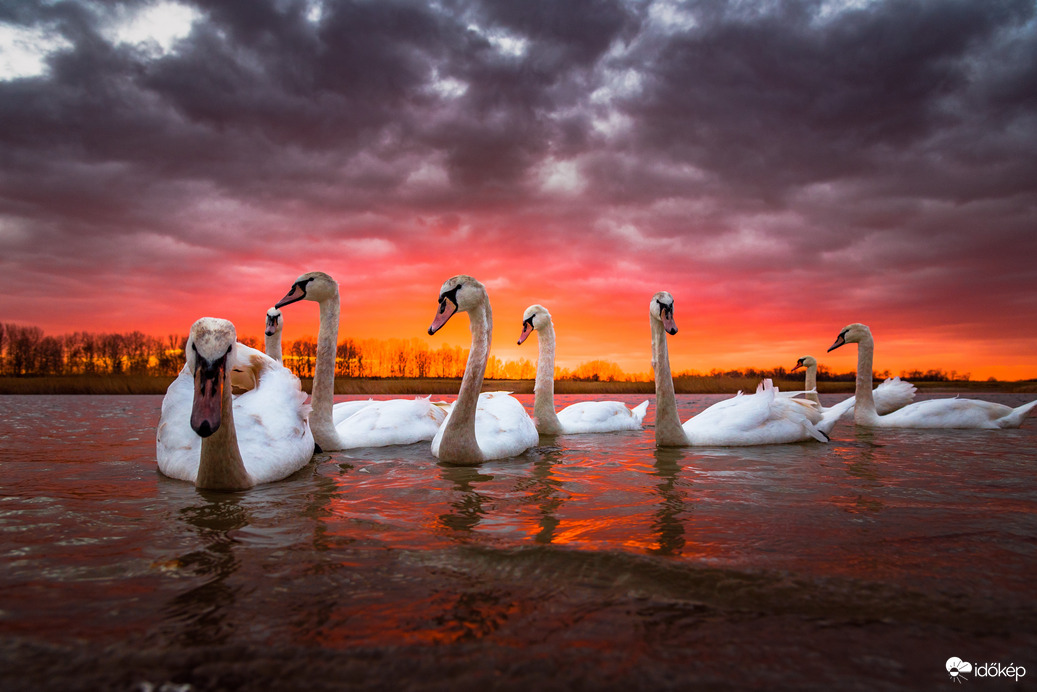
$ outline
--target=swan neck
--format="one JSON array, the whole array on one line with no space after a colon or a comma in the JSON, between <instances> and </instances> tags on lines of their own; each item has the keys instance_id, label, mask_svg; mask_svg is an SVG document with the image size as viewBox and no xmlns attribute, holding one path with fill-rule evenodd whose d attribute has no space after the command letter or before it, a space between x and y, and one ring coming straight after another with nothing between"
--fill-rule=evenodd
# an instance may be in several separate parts
<instances>
[{"instance_id":1,"label":"swan neck","mask_svg":"<svg viewBox=\"0 0 1037 692\"><path fill-rule=\"evenodd\" d=\"M273 335L265 335L264 350L265 354L279 363L283 363L282 350L281 333L278 332Z\"/></svg>"},{"instance_id":2,"label":"swan neck","mask_svg":"<svg viewBox=\"0 0 1037 692\"><path fill-rule=\"evenodd\" d=\"M805 388L809 393L804 396L808 399L820 404L818 393L815 391L811 392L810 390L816 390L817 384L817 366L815 365L807 367L805 381Z\"/></svg>"},{"instance_id":3,"label":"swan neck","mask_svg":"<svg viewBox=\"0 0 1037 692\"><path fill-rule=\"evenodd\" d=\"M233 412L233 401L230 368L226 368L221 405L221 425L212 435L202 439L196 484L199 488L219 490L238 490L251 488L254 484L244 465L239 449Z\"/></svg>"},{"instance_id":4,"label":"swan neck","mask_svg":"<svg viewBox=\"0 0 1037 692\"><path fill-rule=\"evenodd\" d=\"M320 319L318 332L316 361L311 391L311 404L310 425L316 443L324 450L340 449L342 445L334 426L333 417L335 369L340 315L340 302L337 288L330 297L319 302L319 315Z\"/></svg>"},{"instance_id":5,"label":"swan neck","mask_svg":"<svg viewBox=\"0 0 1037 692\"><path fill-rule=\"evenodd\" d=\"M483 460L475 434L475 418L487 366L492 335L492 315L488 302L484 301L481 305L469 311L470 327L472 337L469 355L457 398L449 419L446 423L440 445L440 458L449 461L467 462Z\"/></svg>"},{"instance_id":6,"label":"swan neck","mask_svg":"<svg viewBox=\"0 0 1037 692\"><path fill-rule=\"evenodd\" d=\"M879 418L875 407L873 391L873 375L874 343L873 338L869 335L858 343L858 359L855 388L855 401L854 414L855 422L863 424L871 423Z\"/></svg>"},{"instance_id":7,"label":"swan neck","mask_svg":"<svg viewBox=\"0 0 1037 692\"><path fill-rule=\"evenodd\" d=\"M543 328L537 330L539 349L535 386L534 411L533 417L538 431L542 434L560 434L563 430L555 410L554 397L555 334L552 323Z\"/></svg>"},{"instance_id":8,"label":"swan neck","mask_svg":"<svg viewBox=\"0 0 1037 692\"><path fill-rule=\"evenodd\" d=\"M688 444L687 437L680 423L676 402L675 393L668 356L668 348L664 328L660 321L651 319L653 367L655 373L656 407L655 436L657 446L683 446Z\"/></svg>"}]
</instances>

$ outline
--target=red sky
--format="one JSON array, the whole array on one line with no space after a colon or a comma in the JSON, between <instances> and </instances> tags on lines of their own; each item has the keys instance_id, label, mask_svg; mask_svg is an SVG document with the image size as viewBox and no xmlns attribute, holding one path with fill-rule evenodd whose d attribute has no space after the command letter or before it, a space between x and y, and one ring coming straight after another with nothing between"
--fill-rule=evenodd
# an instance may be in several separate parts
<instances>
[{"instance_id":1,"label":"red sky","mask_svg":"<svg viewBox=\"0 0 1037 692\"><path fill-rule=\"evenodd\" d=\"M320 269L339 279L343 298L341 338L424 338L432 345L467 345L467 326L457 318L433 338L426 335L441 282L457 273L469 273L488 285L495 317L494 355L535 360L535 342L515 346L525 306L541 302L555 315L560 366L605 358L634 373L650 370L647 304L658 289L674 294L679 334L669 340L675 370L788 366L807 353L838 372L855 369L854 348L824 353L842 327L857 320L872 326L878 371L938 368L1000 379L1037 378L1037 156L1037 117L1032 107L1037 37L1033 3L737 3L708 10L667 1L473 2L459 8L409 3L264 3L181 5L177 33L159 35L131 11L75 2L20 8L1 26L0 71L0 321L38 325L48 333L122 331L183 334L203 314L230 318L242 334L260 335L264 313L304 271ZM315 304L285 309L287 340L317 333Z\"/></svg>"}]
</instances>

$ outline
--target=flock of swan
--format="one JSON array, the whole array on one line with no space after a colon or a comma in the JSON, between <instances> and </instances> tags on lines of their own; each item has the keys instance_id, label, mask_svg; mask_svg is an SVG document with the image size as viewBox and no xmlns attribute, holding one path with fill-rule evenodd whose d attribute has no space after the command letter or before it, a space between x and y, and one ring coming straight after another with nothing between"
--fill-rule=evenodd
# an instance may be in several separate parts
<instances>
[{"instance_id":1,"label":"flock of swan","mask_svg":"<svg viewBox=\"0 0 1037 692\"><path fill-rule=\"evenodd\" d=\"M432 336L459 312L468 313L472 338L468 361L456 400L451 404L432 402L430 398L333 402L340 307L338 284L327 273L311 272L302 275L267 314L265 353L237 342L235 326L226 320L204 316L192 325L185 349L185 365L164 396L156 437L158 470L206 489L241 490L286 478L308 464L315 452L431 442L431 453L442 462L464 466L518 455L539 444L541 435L596 433L641 429L649 401L630 409L621 402L591 401L578 403L556 412L553 404L555 339L551 314L539 303L524 311L519 345L536 331L539 345L533 416L508 392L481 392L492 339L492 312L485 286L466 274L450 278L440 288L437 311L428 332ZM849 343L859 344L855 395L831 407L821 407L816 394L816 358L802 356L794 369L806 368L805 392L782 392L765 379L753 394L741 393L713 405L683 423L679 419L666 338L677 334L673 296L664 290L654 295L649 306L656 396L655 442L657 446L738 446L780 444L814 440L826 443L836 422L851 411L857 426L914 428L1018 428L1037 400L1015 408L985 401L955 398L913 402L915 387L895 377L872 389L874 342L869 327L855 322L842 330L828 352ZM297 377L281 364L282 308L301 301L317 302L320 316L312 394L307 398Z\"/></svg>"}]
</instances>

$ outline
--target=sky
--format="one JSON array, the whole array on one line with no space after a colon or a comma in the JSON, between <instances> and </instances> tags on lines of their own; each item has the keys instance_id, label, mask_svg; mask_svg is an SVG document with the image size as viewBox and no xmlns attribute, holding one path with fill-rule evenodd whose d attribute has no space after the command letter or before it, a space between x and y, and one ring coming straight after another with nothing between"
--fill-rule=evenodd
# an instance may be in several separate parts
<instances>
[{"instance_id":1,"label":"sky","mask_svg":"<svg viewBox=\"0 0 1037 692\"><path fill-rule=\"evenodd\" d=\"M650 372L649 300L657 290L672 292L679 333L668 340L673 370L789 367L807 353L839 373L855 369L855 347L824 353L844 325L863 321L876 335L875 370L941 369L1000 379L1037 378L1037 10L1034 0L801 0L797 1L555 0L199 0L193 2L1 1L0 14L0 321L39 326L48 334L138 330L159 336L185 333L196 318L209 315L232 319L241 335L261 335L265 313L306 270L325 270L341 283L341 338L421 338L433 347L468 344L467 322L459 315L433 337L426 336L444 280L468 273L487 285L494 315L494 356L536 359L536 340L517 346L523 309L540 302L554 314L561 367L603 358L630 372ZM316 335L317 305L306 303L285 308L285 339Z\"/></svg>"}]
</instances>

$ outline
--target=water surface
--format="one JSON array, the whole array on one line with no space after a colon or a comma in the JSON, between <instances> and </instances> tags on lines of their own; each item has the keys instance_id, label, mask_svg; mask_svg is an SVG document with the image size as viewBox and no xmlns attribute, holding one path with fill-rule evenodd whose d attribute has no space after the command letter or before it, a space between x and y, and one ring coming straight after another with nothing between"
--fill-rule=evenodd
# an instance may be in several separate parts
<instances>
[{"instance_id":1,"label":"water surface","mask_svg":"<svg viewBox=\"0 0 1037 692\"><path fill-rule=\"evenodd\" d=\"M468 468L440 465L422 445L323 454L289 480L239 493L206 492L156 473L153 437L161 396L7 396L0 398L0 680L3 689L567 689L939 689L952 683L943 665L950 656L1032 669L1021 682L973 678L976 689L1032 689L1037 676L1037 611L1033 590L1037 563L1037 418L1009 431L892 431L838 424L830 442L752 448L657 450L652 439L653 404L644 431L549 438L521 457ZM679 396L682 420L723 397ZM1016 406L1027 396L979 395ZM645 397L608 396L635 405ZM558 396L559 407L584 397Z\"/></svg>"}]
</instances>

